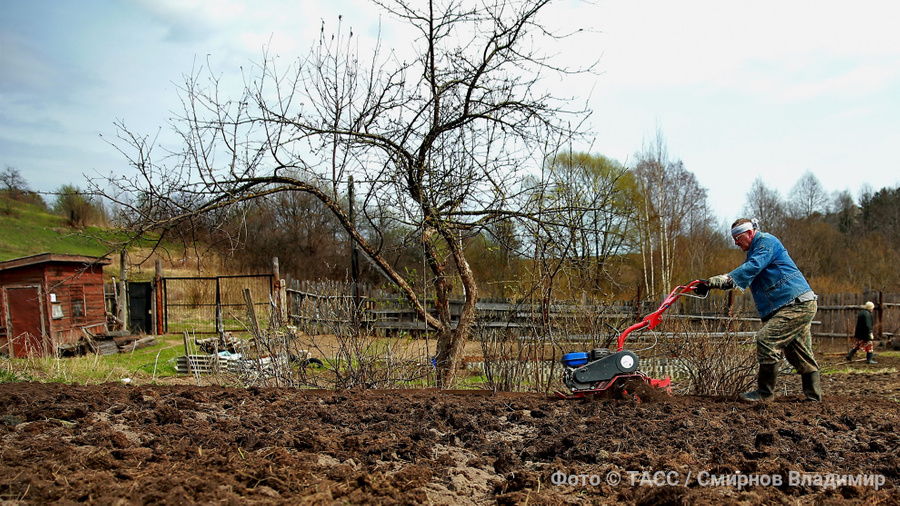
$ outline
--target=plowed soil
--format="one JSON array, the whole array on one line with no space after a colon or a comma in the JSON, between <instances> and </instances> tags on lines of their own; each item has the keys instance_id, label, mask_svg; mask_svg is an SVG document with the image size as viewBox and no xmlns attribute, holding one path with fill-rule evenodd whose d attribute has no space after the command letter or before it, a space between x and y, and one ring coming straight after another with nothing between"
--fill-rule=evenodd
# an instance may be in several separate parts
<instances>
[{"instance_id":1,"label":"plowed soil","mask_svg":"<svg viewBox=\"0 0 900 506\"><path fill-rule=\"evenodd\" d=\"M841 356L821 357L836 372L824 376L825 403L801 403L797 375L779 378L779 399L761 406L741 404L730 398L646 395L641 398L565 400L548 395L434 391L314 391L290 389L238 389L181 385L128 385L113 383L90 386L32 383L0 384L0 500L7 504L145 504L149 503L298 504L553 504L584 503L663 504L900 504L900 382L897 357L881 356L877 366L854 361L848 373Z\"/></svg>"}]
</instances>

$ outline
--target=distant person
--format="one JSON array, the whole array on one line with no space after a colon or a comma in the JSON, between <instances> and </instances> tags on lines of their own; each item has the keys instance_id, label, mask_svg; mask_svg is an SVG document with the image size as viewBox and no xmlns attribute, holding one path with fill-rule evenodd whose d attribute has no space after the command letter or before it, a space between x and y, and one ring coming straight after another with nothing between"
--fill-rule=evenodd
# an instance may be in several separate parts
<instances>
[{"instance_id":1,"label":"distant person","mask_svg":"<svg viewBox=\"0 0 900 506\"><path fill-rule=\"evenodd\" d=\"M874 359L874 337L873 333L874 327L874 319L873 314L874 306L873 302L869 301L865 304L863 309L859 311L854 335L855 339L855 344L846 357L846 361L851 361L856 351L861 349L866 351L867 355L866 364L878 364Z\"/></svg>"},{"instance_id":2,"label":"distant person","mask_svg":"<svg viewBox=\"0 0 900 506\"><path fill-rule=\"evenodd\" d=\"M747 253L745 261L730 273L709 278L709 287L727 290L737 287L743 291L749 287L763 325L756 334L758 367L758 390L740 394L740 400L752 403L772 400L775 395L775 387L782 354L801 376L803 393L808 401L821 401L822 395L819 367L814 357L810 327L817 310L817 296L780 241L775 236L759 231L757 221L743 218L733 222L731 233L735 244Z\"/></svg>"}]
</instances>

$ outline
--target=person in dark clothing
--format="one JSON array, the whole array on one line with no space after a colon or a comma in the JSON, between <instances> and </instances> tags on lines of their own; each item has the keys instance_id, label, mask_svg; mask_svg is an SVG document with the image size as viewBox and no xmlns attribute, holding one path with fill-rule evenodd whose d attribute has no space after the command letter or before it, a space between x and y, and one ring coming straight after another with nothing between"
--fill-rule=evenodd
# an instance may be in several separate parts
<instances>
[{"instance_id":1,"label":"person in dark clothing","mask_svg":"<svg viewBox=\"0 0 900 506\"><path fill-rule=\"evenodd\" d=\"M874 308L874 304L869 300L858 314L854 337L855 337L855 343L845 359L850 362L857 350L863 349L867 354L866 364L878 364L874 359L874 344L873 346L874 337L873 333L874 327L874 318L872 312Z\"/></svg>"}]
</instances>

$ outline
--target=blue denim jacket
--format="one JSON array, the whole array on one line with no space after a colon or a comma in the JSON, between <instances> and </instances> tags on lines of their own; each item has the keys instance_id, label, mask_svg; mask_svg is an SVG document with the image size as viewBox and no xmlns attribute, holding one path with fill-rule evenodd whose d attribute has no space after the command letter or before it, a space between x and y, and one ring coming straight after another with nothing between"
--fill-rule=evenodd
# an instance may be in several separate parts
<instances>
[{"instance_id":1,"label":"blue denim jacket","mask_svg":"<svg viewBox=\"0 0 900 506\"><path fill-rule=\"evenodd\" d=\"M744 262L729 274L735 285L742 289L750 288L760 317L765 318L806 292L811 292L811 287L782 244L775 236L758 231L752 241Z\"/></svg>"}]
</instances>

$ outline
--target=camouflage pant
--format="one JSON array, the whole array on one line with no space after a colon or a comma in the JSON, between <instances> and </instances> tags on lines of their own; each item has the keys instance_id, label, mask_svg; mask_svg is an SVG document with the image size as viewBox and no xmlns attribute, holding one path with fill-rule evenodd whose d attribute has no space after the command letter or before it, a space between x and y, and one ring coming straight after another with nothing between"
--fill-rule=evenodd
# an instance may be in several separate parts
<instances>
[{"instance_id":1,"label":"camouflage pant","mask_svg":"<svg viewBox=\"0 0 900 506\"><path fill-rule=\"evenodd\" d=\"M761 327L756 336L758 361L761 364L776 364L781 362L781 351L790 364L801 374L816 372L819 368L812 349L811 323L817 311L817 304L815 300L778 309L765 324Z\"/></svg>"}]
</instances>

